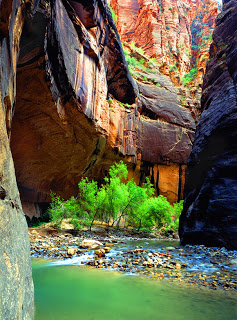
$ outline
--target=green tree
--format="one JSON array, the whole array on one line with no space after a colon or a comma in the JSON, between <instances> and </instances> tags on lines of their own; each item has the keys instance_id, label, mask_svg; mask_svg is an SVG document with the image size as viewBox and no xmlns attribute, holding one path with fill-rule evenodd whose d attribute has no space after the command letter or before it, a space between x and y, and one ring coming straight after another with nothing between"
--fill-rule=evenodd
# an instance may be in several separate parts
<instances>
[{"instance_id":1,"label":"green tree","mask_svg":"<svg viewBox=\"0 0 237 320\"><path fill-rule=\"evenodd\" d=\"M121 181L126 181L127 176L128 172L126 165L121 161L119 163L115 163L115 165L111 166L109 170L109 176L104 178L105 184L104 186L106 195L104 200L103 207L104 220L109 224L109 220L113 220L112 227L117 219L117 218L121 208L126 203L128 195L127 185Z\"/></svg>"},{"instance_id":2,"label":"green tree","mask_svg":"<svg viewBox=\"0 0 237 320\"><path fill-rule=\"evenodd\" d=\"M78 212L80 211L80 208L75 198L73 197L72 197L68 200L61 199L58 195L57 197L54 193L51 193L51 198L52 200L49 207L48 212L50 217L53 222L53 225L58 228L61 224L63 220L64 219L68 218L77 217L79 216Z\"/></svg>"},{"instance_id":3,"label":"green tree","mask_svg":"<svg viewBox=\"0 0 237 320\"><path fill-rule=\"evenodd\" d=\"M156 197L154 195L155 191L153 186L147 177L142 186L139 186L132 180L127 181L128 171L126 165L121 161L110 167L108 176L104 178L104 183L100 188L96 181L91 181L87 178L82 178L78 185L79 191L77 197L72 197L68 200L64 200L52 193L52 201L50 205L49 212L51 219L56 227L59 227L63 219L69 218L76 228L80 228L84 225L90 226L90 231L96 219L107 223L108 227L112 220L112 226L116 225L118 228L122 218L126 219L129 226L135 227L139 230L143 228L149 229L154 226L165 231L170 229L177 230L179 217L182 210L183 201L177 203L172 206L163 195Z\"/></svg>"}]
</instances>

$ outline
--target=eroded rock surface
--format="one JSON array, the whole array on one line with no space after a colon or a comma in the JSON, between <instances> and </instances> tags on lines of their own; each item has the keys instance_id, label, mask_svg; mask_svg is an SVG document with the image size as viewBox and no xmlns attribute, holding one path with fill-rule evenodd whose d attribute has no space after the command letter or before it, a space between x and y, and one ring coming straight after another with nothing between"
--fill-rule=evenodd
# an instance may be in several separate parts
<instances>
[{"instance_id":1,"label":"eroded rock surface","mask_svg":"<svg viewBox=\"0 0 237 320\"><path fill-rule=\"evenodd\" d=\"M77 184L83 175L101 181L114 160L122 159L129 165L129 177L134 178L137 183L144 181L144 175L151 176L159 193L167 196L170 202L175 202L182 197L184 178L184 168L191 150L195 121L194 106L184 106L181 101L182 95L173 85L167 76L159 74L139 74L147 77L155 83L138 79L134 81L128 70L118 34L109 10L105 2L56 0L52 6L46 1L42 1L35 10L33 19L26 22L21 39L17 72L16 103L11 133L11 145L16 171L16 175L24 210L27 215L39 215L41 210L50 199L50 190L66 198L77 193ZM173 184L168 183L169 177L175 177Z\"/></svg>"},{"instance_id":2,"label":"eroded rock surface","mask_svg":"<svg viewBox=\"0 0 237 320\"><path fill-rule=\"evenodd\" d=\"M211 60L208 64L204 80L202 100L202 106L203 112L197 128L196 136L188 166L188 179L185 188L185 198L184 209L180 221L180 235L182 243L201 244L212 246L224 246L228 248L237 248L237 226L236 222L237 216L237 185L236 181L237 163L236 125L237 121L237 62L236 58L237 50L237 1L225 0L223 10L217 19L217 24L213 36L213 43L210 50Z\"/></svg>"},{"instance_id":3,"label":"eroded rock surface","mask_svg":"<svg viewBox=\"0 0 237 320\"><path fill-rule=\"evenodd\" d=\"M172 0L111 0L110 3L117 16L117 25L122 41L133 42L145 51L148 56L157 58L163 72L168 75L176 70L181 76L190 71L190 67L197 66L198 73L197 82L202 81L202 76L205 69L206 62L209 56L208 53L211 40L211 36L215 23L215 18L218 12L218 2L215 0L181 0L183 1Z\"/></svg>"},{"instance_id":4,"label":"eroded rock surface","mask_svg":"<svg viewBox=\"0 0 237 320\"><path fill-rule=\"evenodd\" d=\"M13 0L2 0L0 3L0 319L15 319L26 320L33 319L34 311L34 302L33 285L31 272L30 249L26 221L23 213L16 181L14 167L11 153L9 143L11 128L11 121L15 96L15 85L16 67L20 36L24 22L25 16L31 12L31 2L25 3L25 1Z\"/></svg>"},{"instance_id":5,"label":"eroded rock surface","mask_svg":"<svg viewBox=\"0 0 237 320\"><path fill-rule=\"evenodd\" d=\"M104 1L88 1L82 4L66 1L56 0L52 8L46 1L42 1L33 18L23 31L17 76L17 101L13 120L11 145L21 197L27 210L30 211L30 203L41 203L50 201L50 190L64 197L68 197L77 192L77 184L83 174L93 178L103 178L105 169L117 158L122 157L129 157L130 162L136 162L137 139L136 132L138 117L135 104L137 88L126 66L125 60L119 38L108 9ZM118 100L122 103L127 103L133 107L129 110L118 104Z\"/></svg>"},{"instance_id":6,"label":"eroded rock surface","mask_svg":"<svg viewBox=\"0 0 237 320\"><path fill-rule=\"evenodd\" d=\"M145 171L150 170L150 175L155 186L159 193L167 197L170 202L176 202L182 198L184 182L185 177L184 173L187 161L190 154L194 137L195 121L190 109L182 105L179 99L178 90L172 84L168 77L161 75L156 75L157 82L163 84L158 87L148 82L144 83L138 81L138 86L140 94L139 98L139 102L141 106L141 126L140 130L141 156L142 163L141 167Z\"/></svg>"}]
</instances>

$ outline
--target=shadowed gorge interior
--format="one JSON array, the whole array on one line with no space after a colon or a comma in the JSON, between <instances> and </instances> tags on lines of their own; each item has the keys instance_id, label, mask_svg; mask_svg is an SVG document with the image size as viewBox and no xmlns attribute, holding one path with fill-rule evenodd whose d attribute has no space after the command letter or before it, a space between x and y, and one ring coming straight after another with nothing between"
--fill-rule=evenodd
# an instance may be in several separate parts
<instances>
[{"instance_id":1,"label":"shadowed gorge interior","mask_svg":"<svg viewBox=\"0 0 237 320\"><path fill-rule=\"evenodd\" d=\"M129 173L138 183L144 181L144 176L150 176L156 187L157 193L165 195L172 204L183 197L185 165L191 150L195 126L195 114L192 107L181 105L179 91L166 76L159 74L147 74L162 84L161 87L146 81L133 80L128 70L119 37L106 4L102 0L95 4L91 1L85 3L78 1L58 1L54 3L52 9L47 1L41 1L32 18L26 21L21 39L17 72L16 101L11 134L11 145L15 166L17 180L25 213L31 215L39 215L39 208L50 200L50 190L66 198L76 194L78 182L83 175L100 180L104 177L105 170L117 159L124 159L129 166ZM139 116L149 114L150 118Z\"/></svg>"},{"instance_id":2,"label":"shadowed gorge interior","mask_svg":"<svg viewBox=\"0 0 237 320\"><path fill-rule=\"evenodd\" d=\"M164 195L168 200L170 222L178 222L178 218L171 215L177 201L184 199L184 208L180 218L179 233L181 244L199 245L200 255L208 256L207 267L217 262L227 271L236 265L237 233L236 223L237 163L236 127L237 111L237 0L223 0L223 6L219 15L220 5L215 0L0 0L0 320L12 319L29 320L34 318L34 293L30 253L30 244L25 216L40 216L50 203L52 192L66 199L78 195L78 183L84 177L97 181L100 188L113 163L123 160L128 170L128 177L141 187L148 176L158 195ZM160 259L163 268L175 253L171 246L170 253L144 252L144 260L139 262L141 268L149 268L156 259ZM68 253L68 245L55 253L70 259L73 254ZM181 270L188 266L169 262L167 269ZM236 288L236 282L223 280L223 288ZM68 277L67 270L57 269L58 275ZM59 244L72 235L52 240ZM50 268L46 266L46 283L50 277ZM223 247L212 251L203 245ZM226 258L224 268L221 264L220 256ZM38 240L41 246L46 241L47 237ZM41 274L41 269L36 265L34 272ZM105 222L109 230L109 220L105 217ZM130 260L132 269L137 262ZM214 276L212 287L217 287ZM154 310L155 300L150 302ZM32 240L38 237L32 233Z\"/></svg>"}]
</instances>

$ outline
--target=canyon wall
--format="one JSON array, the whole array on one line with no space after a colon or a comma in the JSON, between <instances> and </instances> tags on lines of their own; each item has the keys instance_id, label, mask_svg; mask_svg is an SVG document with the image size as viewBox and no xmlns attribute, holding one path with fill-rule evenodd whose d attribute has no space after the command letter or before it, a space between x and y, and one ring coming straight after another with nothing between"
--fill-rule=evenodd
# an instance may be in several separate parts
<instances>
[{"instance_id":1,"label":"canyon wall","mask_svg":"<svg viewBox=\"0 0 237 320\"><path fill-rule=\"evenodd\" d=\"M0 271L0 319L22 319L26 320L33 319L34 309L34 302L33 285L31 272L30 249L27 226L23 212L17 187L13 162L9 143L11 132L11 122L15 100L16 80L16 68L20 37L25 17L31 14L33 6L33 2L28 2L17 0L2 0L0 3Z\"/></svg>"},{"instance_id":2,"label":"canyon wall","mask_svg":"<svg viewBox=\"0 0 237 320\"><path fill-rule=\"evenodd\" d=\"M157 72L156 74L137 70L136 77L139 93L138 101L139 111L141 115L140 124L141 122L139 139L141 150L141 156L140 171L151 178L151 182L155 185L158 194L164 195L171 203L176 202L183 198L183 190L185 179L185 169L188 158L191 151L195 128L195 113L193 113L193 105L182 104L182 93L172 83L168 77Z\"/></svg>"},{"instance_id":3,"label":"canyon wall","mask_svg":"<svg viewBox=\"0 0 237 320\"><path fill-rule=\"evenodd\" d=\"M117 16L116 24L120 35L123 42L135 42L136 46L143 49L150 58L156 58L160 65L160 69L164 74L169 75L174 78L172 74L175 73L177 78L183 77L185 73L189 72L191 68L197 68L196 83L202 82L202 77L205 70L205 64L209 57L208 53L210 44L212 40L211 36L215 23L215 18L218 12L218 2L215 0L184 0L180 1L176 0L111 0L110 4ZM181 82L176 79L176 83Z\"/></svg>"},{"instance_id":4,"label":"canyon wall","mask_svg":"<svg viewBox=\"0 0 237 320\"><path fill-rule=\"evenodd\" d=\"M128 166L130 178L134 178L137 183L142 183L146 176L150 176L159 194L165 195L172 204L182 198L185 166L191 149L195 126L195 117L193 113L193 106L182 106L182 92L174 87L167 76L147 72L147 78L155 79L156 84L139 79L133 80L128 70L118 33L111 16L110 11L105 2L56 0L52 7L48 1L41 1L35 10L33 19L27 21L24 26L20 44L20 50L17 68L16 101L11 131L11 146L16 172L16 176L25 214L38 216L50 200L50 191L66 198L77 194L77 184L83 175L101 182L110 165L116 160L123 159Z\"/></svg>"},{"instance_id":5,"label":"canyon wall","mask_svg":"<svg viewBox=\"0 0 237 320\"><path fill-rule=\"evenodd\" d=\"M17 73L16 100L15 110L12 127L11 145L16 171L16 176L25 212L39 214L38 204L42 205L50 201L50 191L54 192L66 198L76 194L78 189L77 184L83 175L99 180L103 178L108 167L117 159L123 158L131 165L137 161L137 132L136 127L140 124L136 105L137 87L128 71L119 38L111 17L110 12L104 1L88 1L82 6L81 2L57 0L53 2L53 7L46 1L41 1L32 21L25 25L21 39ZM126 109L125 103L132 107Z\"/></svg>"},{"instance_id":6,"label":"canyon wall","mask_svg":"<svg viewBox=\"0 0 237 320\"><path fill-rule=\"evenodd\" d=\"M237 181L236 177L237 167L237 138L236 134L237 112L237 18L237 2L233 0L224 0L223 10L218 17L210 52L210 62L208 63L204 79L202 99L201 103L203 112L197 128L195 140L188 164L188 175L185 190L185 197L184 208L180 220L180 232L181 243L202 244L213 246L224 246L230 249L237 249Z\"/></svg>"}]
</instances>

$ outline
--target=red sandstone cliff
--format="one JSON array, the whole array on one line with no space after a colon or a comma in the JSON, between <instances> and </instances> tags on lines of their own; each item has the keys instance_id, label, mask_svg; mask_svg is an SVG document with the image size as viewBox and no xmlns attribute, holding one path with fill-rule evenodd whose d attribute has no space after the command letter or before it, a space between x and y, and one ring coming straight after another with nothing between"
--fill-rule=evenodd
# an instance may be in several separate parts
<instances>
[{"instance_id":1,"label":"red sandstone cliff","mask_svg":"<svg viewBox=\"0 0 237 320\"><path fill-rule=\"evenodd\" d=\"M178 71L178 74L182 77L193 68L197 65L197 81L201 81L208 55L209 47L212 40L211 37L215 23L215 18L218 12L218 4L216 0L151 0L111 0L110 4L117 16L116 24L122 41L131 42L135 42L136 46L142 48L148 56L157 58L160 65L160 69L166 74Z\"/></svg>"},{"instance_id":2,"label":"red sandstone cliff","mask_svg":"<svg viewBox=\"0 0 237 320\"><path fill-rule=\"evenodd\" d=\"M38 206L50 200L50 190L66 198L77 192L77 184L83 175L99 180L103 178L107 169L115 160L124 159L129 166L130 177L134 177L138 183L143 181L145 175L150 176L160 194L166 195L171 203L181 198L184 184L184 169L191 149L195 126L195 113L192 105L184 105L182 101L184 93L173 86L168 77L159 74L159 69L137 70L138 77L135 82L128 71L117 31L105 2L56 0L52 7L45 1L41 1L39 7L35 11L32 19L27 19L22 32L17 70L17 77L14 86L16 93L12 126L11 121L12 112L8 114L7 130L11 138L11 146L16 172L16 177L25 213L31 214L38 210ZM14 100L14 95L13 100L9 102L9 112Z\"/></svg>"}]
</instances>

